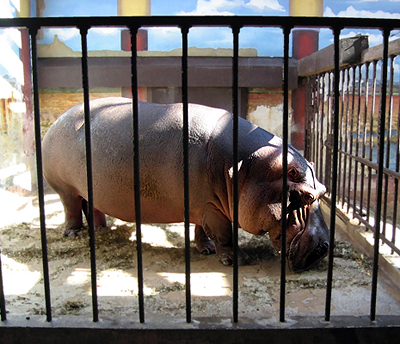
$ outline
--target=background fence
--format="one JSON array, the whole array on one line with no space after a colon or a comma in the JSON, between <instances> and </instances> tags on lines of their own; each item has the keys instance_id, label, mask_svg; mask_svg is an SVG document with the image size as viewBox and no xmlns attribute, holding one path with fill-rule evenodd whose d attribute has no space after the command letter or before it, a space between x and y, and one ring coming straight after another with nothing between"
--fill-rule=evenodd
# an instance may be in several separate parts
<instances>
[{"instance_id":1,"label":"background fence","mask_svg":"<svg viewBox=\"0 0 400 344\"><path fill-rule=\"evenodd\" d=\"M398 215L399 171L399 102L400 80L395 80L395 68L394 61L400 52L400 39L389 42L387 66L383 61L383 45L364 50L359 61L340 69L338 114L339 122L338 153L338 168L337 193L340 206L347 214L357 219L370 230L374 232L378 224L381 229L380 240L389 246L392 252L400 253L398 238L400 220ZM307 107L308 115L307 156L309 160L317 162L319 178L327 185L331 185L332 154L334 149L334 136L332 123L334 118L333 87L334 79L332 69L324 72L307 77ZM379 171L381 171L383 179L380 185ZM378 195L382 195L379 203Z\"/></svg>"}]
</instances>

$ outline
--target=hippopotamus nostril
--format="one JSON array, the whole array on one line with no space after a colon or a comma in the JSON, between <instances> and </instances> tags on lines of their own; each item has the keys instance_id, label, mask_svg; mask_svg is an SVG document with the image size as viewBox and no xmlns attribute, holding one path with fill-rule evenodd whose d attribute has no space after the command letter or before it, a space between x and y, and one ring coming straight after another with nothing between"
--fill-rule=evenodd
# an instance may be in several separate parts
<instances>
[{"instance_id":1,"label":"hippopotamus nostril","mask_svg":"<svg viewBox=\"0 0 400 344\"><path fill-rule=\"evenodd\" d=\"M326 254L328 250L329 244L330 243L326 241L318 245L317 249L316 247L316 252L322 256L326 255Z\"/></svg>"},{"instance_id":2,"label":"hippopotamus nostril","mask_svg":"<svg viewBox=\"0 0 400 344\"><path fill-rule=\"evenodd\" d=\"M315 265L315 264L326 256L328 252L329 242L325 241L321 243L307 256L306 262L304 266L304 269L299 269L298 271L306 270L310 268Z\"/></svg>"}]
</instances>

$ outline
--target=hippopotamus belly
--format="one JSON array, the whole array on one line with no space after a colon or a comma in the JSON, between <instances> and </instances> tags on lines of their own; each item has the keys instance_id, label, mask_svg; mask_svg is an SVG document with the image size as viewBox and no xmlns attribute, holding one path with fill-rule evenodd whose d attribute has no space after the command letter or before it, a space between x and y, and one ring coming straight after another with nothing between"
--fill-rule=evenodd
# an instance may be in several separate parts
<instances>
[{"instance_id":1,"label":"hippopotamus belly","mask_svg":"<svg viewBox=\"0 0 400 344\"><path fill-rule=\"evenodd\" d=\"M232 262L232 115L224 110L189 103L189 149L190 221L196 225L195 233L197 246L204 253L218 252L221 261L228 264ZM141 219L142 223L165 223L184 221L183 160L183 146L182 131L183 125L182 104L161 105L139 102L139 141L140 163ZM131 100L123 98L107 98L90 102L92 149L93 198L95 211L95 226L106 226L105 214L130 222L135 221L133 166L133 129ZM280 204L282 200L282 147L280 139L245 120L239 118L239 224L244 230L258 235L269 232L275 247L280 250L279 240L281 228ZM82 210L86 211L87 188L84 111L81 103L65 113L50 127L43 140L43 163L44 175L49 185L60 195L66 212L65 236L75 235L82 227ZM288 180L290 208L294 215L288 214L288 251L289 263L294 270L302 270L323 257L327 253L328 230L319 211L319 198L326 190L315 178L312 166L298 152L291 148ZM300 219L298 215L300 207L304 216ZM248 257L240 251L241 256L245 262Z\"/></svg>"}]
</instances>

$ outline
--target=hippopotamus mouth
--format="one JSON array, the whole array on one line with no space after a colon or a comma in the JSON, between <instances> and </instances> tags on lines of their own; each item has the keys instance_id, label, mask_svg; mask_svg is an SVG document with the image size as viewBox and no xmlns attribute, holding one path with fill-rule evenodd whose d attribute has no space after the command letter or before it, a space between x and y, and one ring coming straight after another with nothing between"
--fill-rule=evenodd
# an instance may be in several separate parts
<instances>
[{"instance_id":1,"label":"hippopotamus mouth","mask_svg":"<svg viewBox=\"0 0 400 344\"><path fill-rule=\"evenodd\" d=\"M311 205L294 210L291 215L294 219L295 223L298 223L302 229L293 237L288 245L287 252L287 258L290 268L295 272L301 272L309 269L313 267L327 255L329 246L329 239L328 235L329 231L323 219L321 211L319 207L319 202L316 202Z\"/></svg>"},{"instance_id":2,"label":"hippopotamus mouth","mask_svg":"<svg viewBox=\"0 0 400 344\"><path fill-rule=\"evenodd\" d=\"M298 247L301 237L303 233L299 233L292 241L288 250L287 251L287 257L290 268L295 272L300 272L308 270L314 267L319 262L327 256L329 246L329 242L325 241L320 243L309 253L299 262L295 257L296 256L295 252L299 251Z\"/></svg>"}]
</instances>

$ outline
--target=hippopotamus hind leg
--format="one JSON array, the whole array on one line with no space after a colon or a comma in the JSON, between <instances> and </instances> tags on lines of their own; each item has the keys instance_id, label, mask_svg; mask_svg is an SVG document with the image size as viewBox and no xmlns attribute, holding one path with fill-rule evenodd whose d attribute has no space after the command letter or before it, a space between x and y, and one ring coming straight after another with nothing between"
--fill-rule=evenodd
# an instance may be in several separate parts
<instances>
[{"instance_id":1,"label":"hippopotamus hind leg","mask_svg":"<svg viewBox=\"0 0 400 344\"><path fill-rule=\"evenodd\" d=\"M65 214L65 230L63 234L64 237L73 237L77 236L83 227L82 214L82 197L78 195L61 191L57 191L59 194L62 202L64 206Z\"/></svg>"},{"instance_id":2,"label":"hippopotamus hind leg","mask_svg":"<svg viewBox=\"0 0 400 344\"><path fill-rule=\"evenodd\" d=\"M99 229L103 227L107 227L107 224L105 214L95 208L94 209L94 227L95 229ZM82 199L82 208L88 223L89 223L88 212L89 214L88 208L89 210L88 203L85 199Z\"/></svg>"},{"instance_id":3,"label":"hippopotamus hind leg","mask_svg":"<svg viewBox=\"0 0 400 344\"><path fill-rule=\"evenodd\" d=\"M216 252L218 255L221 262L225 265L232 265L234 256L233 253L232 225L229 219L219 210L211 204L208 204L203 216L203 228L205 233L214 243L216 248ZM244 265L248 263L250 259L248 255L239 248L238 249L238 261L239 265Z\"/></svg>"},{"instance_id":4,"label":"hippopotamus hind leg","mask_svg":"<svg viewBox=\"0 0 400 344\"><path fill-rule=\"evenodd\" d=\"M59 190L60 197L65 209L65 230L63 234L64 237L76 237L83 228L82 209L87 219L88 209L87 201L80 196L70 192L67 193ZM104 213L103 213L96 209L94 209L94 224L96 229L102 227L106 227L106 219Z\"/></svg>"}]
</instances>

